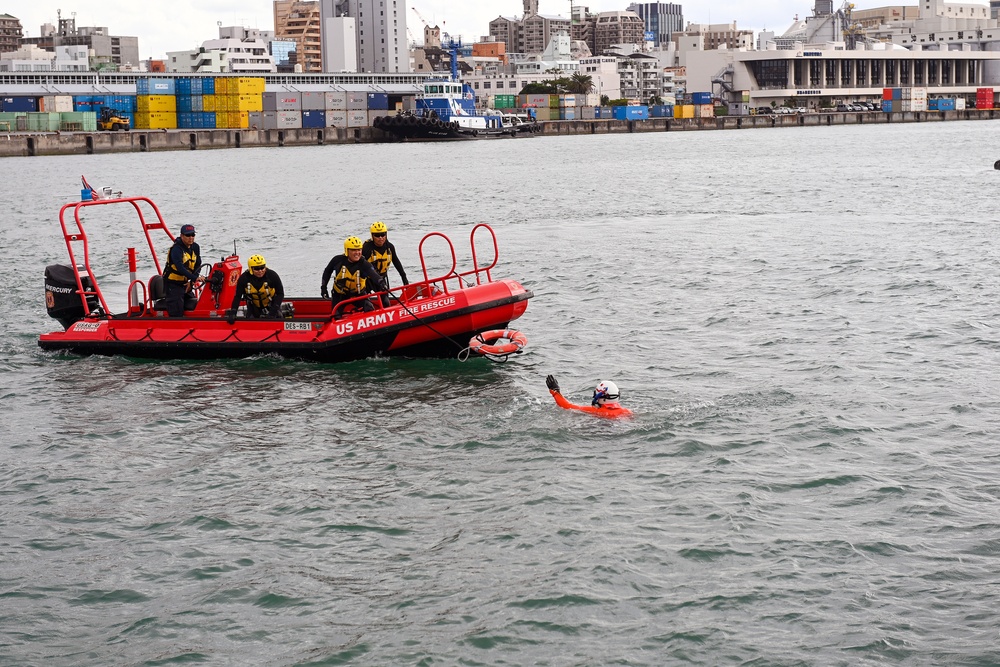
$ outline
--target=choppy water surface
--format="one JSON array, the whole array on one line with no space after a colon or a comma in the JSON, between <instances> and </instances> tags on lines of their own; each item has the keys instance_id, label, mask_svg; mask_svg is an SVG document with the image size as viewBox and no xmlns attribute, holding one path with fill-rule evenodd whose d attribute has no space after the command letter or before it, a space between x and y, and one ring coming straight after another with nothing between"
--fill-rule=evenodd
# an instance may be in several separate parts
<instances>
[{"instance_id":1,"label":"choppy water surface","mask_svg":"<svg viewBox=\"0 0 1000 667\"><path fill-rule=\"evenodd\" d=\"M2 243L7 277L0 400L0 663L14 665L666 665L1000 665L1000 454L1000 330L997 190L1000 123L979 122L517 140L443 145L343 146L4 160ZM517 326L529 336L529 352L505 365L396 359L321 366L263 358L207 364L61 356L39 352L36 335L58 325L44 314L42 268L66 259L55 213L78 193L81 172L93 183L153 197L172 224L195 223L206 255L263 253L291 293L318 293L320 272L345 237L383 219L412 276L418 275L416 244L430 230L446 231L464 248L472 223L490 221L501 240L501 275L520 279L537 294ZM616 380L637 419L609 424L556 408L543 385L549 372L580 402L600 378ZM123 232L94 220L105 290L124 295Z\"/></svg>"}]
</instances>

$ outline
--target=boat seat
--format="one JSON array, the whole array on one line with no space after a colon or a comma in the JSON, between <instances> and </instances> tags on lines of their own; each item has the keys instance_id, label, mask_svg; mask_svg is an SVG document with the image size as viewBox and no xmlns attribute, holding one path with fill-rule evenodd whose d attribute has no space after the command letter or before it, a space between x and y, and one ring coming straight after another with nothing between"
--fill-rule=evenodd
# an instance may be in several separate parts
<instances>
[{"instance_id":1,"label":"boat seat","mask_svg":"<svg viewBox=\"0 0 1000 667\"><path fill-rule=\"evenodd\" d=\"M165 289L162 275L155 275L150 278L148 287L151 304L153 310L166 310L165 293ZM188 294L185 299L184 308L185 311L191 311L195 309L197 305L197 298Z\"/></svg>"}]
</instances>

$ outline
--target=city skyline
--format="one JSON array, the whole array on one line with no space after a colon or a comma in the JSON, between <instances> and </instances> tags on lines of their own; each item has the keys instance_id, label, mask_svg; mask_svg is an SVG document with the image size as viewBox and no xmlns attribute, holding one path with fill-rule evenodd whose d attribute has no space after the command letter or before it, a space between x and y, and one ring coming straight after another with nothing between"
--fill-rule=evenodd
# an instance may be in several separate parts
<instances>
[{"instance_id":1,"label":"city skyline","mask_svg":"<svg viewBox=\"0 0 1000 667\"><path fill-rule=\"evenodd\" d=\"M0 13L7 13L20 19L26 36L38 37L42 23L56 24L57 9L62 9L62 18L75 18L78 26L105 26L114 35L139 37L140 54L143 59L164 57L168 51L179 51L200 47L203 41L218 38L218 26L240 26L268 30L274 27L272 0L216 0L137 3L120 0L81 0L74 3L61 0L39 0L24 9L0 8ZM447 0L407 0L407 25L415 40L422 41L423 25L418 15L432 25L436 24L453 36L460 36L466 41L476 41L487 32L489 22L499 16L519 16L523 14L523 0L493 0L464 3L460 7ZM773 0L750 4L733 0L696 0L676 3L683 7L685 21L699 23L728 23L734 21L742 28L757 30L772 30L780 34L792 24L795 15L804 18L812 12L813 0ZM592 12L627 9L631 0L592 0L572 3L589 7ZM540 13L548 15L569 15L570 2L562 0L540 0Z\"/></svg>"}]
</instances>

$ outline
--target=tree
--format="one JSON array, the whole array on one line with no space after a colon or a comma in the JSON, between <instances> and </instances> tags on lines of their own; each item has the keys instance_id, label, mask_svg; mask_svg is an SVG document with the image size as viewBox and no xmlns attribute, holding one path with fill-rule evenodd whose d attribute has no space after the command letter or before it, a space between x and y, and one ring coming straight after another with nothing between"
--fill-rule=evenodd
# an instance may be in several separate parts
<instances>
[{"instance_id":1,"label":"tree","mask_svg":"<svg viewBox=\"0 0 1000 667\"><path fill-rule=\"evenodd\" d=\"M610 99L608 95L601 95L600 100L600 105L603 106L610 106Z\"/></svg>"},{"instance_id":2,"label":"tree","mask_svg":"<svg viewBox=\"0 0 1000 667\"><path fill-rule=\"evenodd\" d=\"M578 94L586 95L592 92L594 88L593 80L592 76L577 72L572 75L568 81L566 87L567 92Z\"/></svg>"}]
</instances>

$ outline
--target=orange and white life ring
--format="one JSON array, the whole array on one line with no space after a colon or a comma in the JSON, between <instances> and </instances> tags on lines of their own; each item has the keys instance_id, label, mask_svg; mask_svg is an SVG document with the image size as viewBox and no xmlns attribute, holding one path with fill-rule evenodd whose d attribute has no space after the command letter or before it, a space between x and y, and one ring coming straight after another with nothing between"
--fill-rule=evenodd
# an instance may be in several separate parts
<instances>
[{"instance_id":1,"label":"orange and white life ring","mask_svg":"<svg viewBox=\"0 0 1000 667\"><path fill-rule=\"evenodd\" d=\"M504 329L506 330L494 330L483 332L475 336L470 340L469 347L471 351L483 355L502 356L521 352L527 342L526 336L517 330ZM508 340L506 344L496 344L501 339Z\"/></svg>"}]
</instances>

